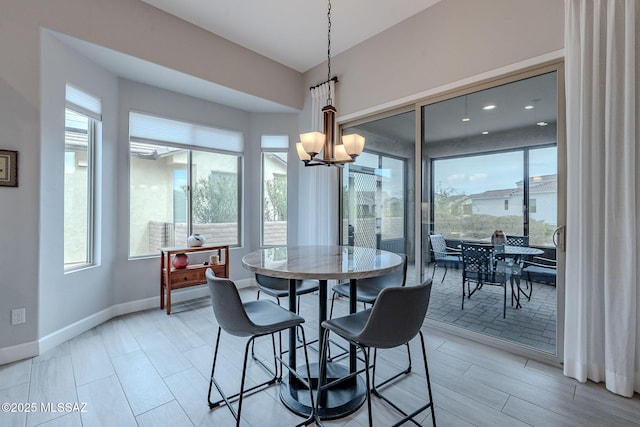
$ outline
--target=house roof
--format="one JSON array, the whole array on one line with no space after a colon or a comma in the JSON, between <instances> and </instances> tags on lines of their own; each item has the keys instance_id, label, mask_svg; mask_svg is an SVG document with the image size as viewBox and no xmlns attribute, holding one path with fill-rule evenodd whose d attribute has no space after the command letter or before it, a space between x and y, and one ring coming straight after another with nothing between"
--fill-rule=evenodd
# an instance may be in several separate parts
<instances>
[{"instance_id":1,"label":"house roof","mask_svg":"<svg viewBox=\"0 0 640 427\"><path fill-rule=\"evenodd\" d=\"M557 191L557 174L550 174L541 176L531 177L529 181L529 194L535 194ZM516 182L517 188L490 190L480 193L476 193L468 196L475 200L482 199L509 198L523 193L522 181Z\"/></svg>"}]
</instances>

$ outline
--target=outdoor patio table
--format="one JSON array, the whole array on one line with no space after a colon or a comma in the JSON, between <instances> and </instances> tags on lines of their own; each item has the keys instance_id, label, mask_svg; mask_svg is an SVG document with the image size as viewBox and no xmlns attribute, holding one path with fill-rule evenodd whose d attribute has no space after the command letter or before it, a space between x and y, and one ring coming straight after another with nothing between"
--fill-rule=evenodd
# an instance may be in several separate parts
<instances>
[{"instance_id":1,"label":"outdoor patio table","mask_svg":"<svg viewBox=\"0 0 640 427\"><path fill-rule=\"evenodd\" d=\"M522 246L502 245L496 247L496 254L503 255L513 258L514 264L518 264L521 257L526 256L540 255L544 253L544 251L540 249L527 246ZM520 286L520 279L519 275L510 274L510 279L512 291L512 306L514 293L513 289L514 281L517 287L517 294L515 292L516 308L521 308L520 299L520 295L521 291Z\"/></svg>"}]
</instances>

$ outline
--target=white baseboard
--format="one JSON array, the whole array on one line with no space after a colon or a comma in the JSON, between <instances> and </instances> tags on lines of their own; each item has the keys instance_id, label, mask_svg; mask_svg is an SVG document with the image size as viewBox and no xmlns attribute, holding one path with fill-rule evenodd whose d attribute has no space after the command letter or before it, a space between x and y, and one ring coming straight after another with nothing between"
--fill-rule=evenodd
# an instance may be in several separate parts
<instances>
[{"instance_id":1,"label":"white baseboard","mask_svg":"<svg viewBox=\"0 0 640 427\"><path fill-rule=\"evenodd\" d=\"M29 342L7 347L0 348L0 366L9 363L29 358L38 355L38 342L34 341Z\"/></svg>"},{"instance_id":2,"label":"white baseboard","mask_svg":"<svg viewBox=\"0 0 640 427\"><path fill-rule=\"evenodd\" d=\"M75 322L34 341L4 348L0 348L0 365L36 356L50 350L59 345L85 332L90 329L118 316L154 308L159 308L159 296L147 298L114 305ZM206 297L210 294L207 286L181 290L172 292L172 303L179 303L193 299ZM238 288L245 288L253 285L253 279L242 279L234 281Z\"/></svg>"}]
</instances>

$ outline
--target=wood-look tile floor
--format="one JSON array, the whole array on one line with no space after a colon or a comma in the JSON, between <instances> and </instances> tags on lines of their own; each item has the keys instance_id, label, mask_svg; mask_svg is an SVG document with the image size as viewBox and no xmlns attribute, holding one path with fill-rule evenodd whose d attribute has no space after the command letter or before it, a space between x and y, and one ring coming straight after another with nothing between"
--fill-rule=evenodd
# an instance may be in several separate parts
<instances>
[{"instance_id":1,"label":"wood-look tile floor","mask_svg":"<svg viewBox=\"0 0 640 427\"><path fill-rule=\"evenodd\" d=\"M217 326L208 299L202 299L176 305L170 317L158 308L122 316L102 324L40 356L0 367L0 402L14 403L13 409L36 409L28 412L0 412L0 426L172 426L231 426L235 423L225 406L210 412L206 399ZM560 369L424 327L438 426L640 426L640 399L637 394L630 399L611 394L600 384L589 383L583 384L563 376ZM294 425L302 420L281 405L276 386L246 398L243 408L243 425L261 427ZM425 397L424 372L421 368L418 341L413 340L413 372L386 389L389 395L408 407L415 406ZM224 335L222 339L220 370L221 380L230 391L239 383L239 375L244 344L242 340ZM378 370L381 376L406 363L406 350L400 348L382 352ZM302 298L302 314L307 320L308 339L317 336L317 296L307 295ZM390 407L374 397L373 403L375 426L389 426L399 417ZM328 426L367 426L366 405L359 410L347 418L326 422ZM254 362L248 373L252 379L259 379L265 374ZM242 298L255 299L255 288L241 289ZM418 420L422 425L431 426L430 414L424 412ZM337 315L346 312L346 303L338 300ZM268 340L258 344L260 353L268 348ZM317 353L310 351L310 358L317 359Z\"/></svg>"}]
</instances>

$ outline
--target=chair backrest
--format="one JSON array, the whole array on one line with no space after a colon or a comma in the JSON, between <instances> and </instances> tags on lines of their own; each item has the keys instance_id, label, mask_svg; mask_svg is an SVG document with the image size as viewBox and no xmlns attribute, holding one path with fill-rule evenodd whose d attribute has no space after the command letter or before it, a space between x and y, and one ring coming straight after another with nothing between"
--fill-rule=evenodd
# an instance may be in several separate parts
<instances>
[{"instance_id":1,"label":"chair backrest","mask_svg":"<svg viewBox=\"0 0 640 427\"><path fill-rule=\"evenodd\" d=\"M429 303L432 284L431 278L417 286L393 287L385 288L379 295L372 309L368 320L360 334L358 341L366 345L379 348L392 348L407 343L418 333L424 321Z\"/></svg>"},{"instance_id":2,"label":"chair backrest","mask_svg":"<svg viewBox=\"0 0 640 427\"><path fill-rule=\"evenodd\" d=\"M289 287L289 279L277 278L256 273L255 278L259 286L275 290L282 291L288 291Z\"/></svg>"},{"instance_id":3,"label":"chair backrest","mask_svg":"<svg viewBox=\"0 0 640 427\"><path fill-rule=\"evenodd\" d=\"M468 279L482 281L489 281L492 270L492 256L493 246L484 244L475 244L462 242L461 246L462 250L463 279Z\"/></svg>"},{"instance_id":4,"label":"chair backrest","mask_svg":"<svg viewBox=\"0 0 640 427\"><path fill-rule=\"evenodd\" d=\"M519 246L528 247L529 245L529 236L523 236L507 235L506 238L506 244L512 246Z\"/></svg>"},{"instance_id":5,"label":"chair backrest","mask_svg":"<svg viewBox=\"0 0 640 427\"><path fill-rule=\"evenodd\" d=\"M435 259L437 260L446 257L447 250L445 238L442 234L434 234L430 236L430 240Z\"/></svg>"},{"instance_id":6,"label":"chair backrest","mask_svg":"<svg viewBox=\"0 0 640 427\"><path fill-rule=\"evenodd\" d=\"M405 286L406 282L407 264L407 256L403 254L399 254L402 258L403 261L402 268L381 276L359 279L357 280L358 286L363 286L365 285L375 287L382 289L388 287L401 286Z\"/></svg>"},{"instance_id":7,"label":"chair backrest","mask_svg":"<svg viewBox=\"0 0 640 427\"><path fill-rule=\"evenodd\" d=\"M215 277L212 269L206 269L206 277L211 296L213 312L219 326L228 333L237 336L250 336L255 326L246 313L239 294L234 282L228 279Z\"/></svg>"}]
</instances>

